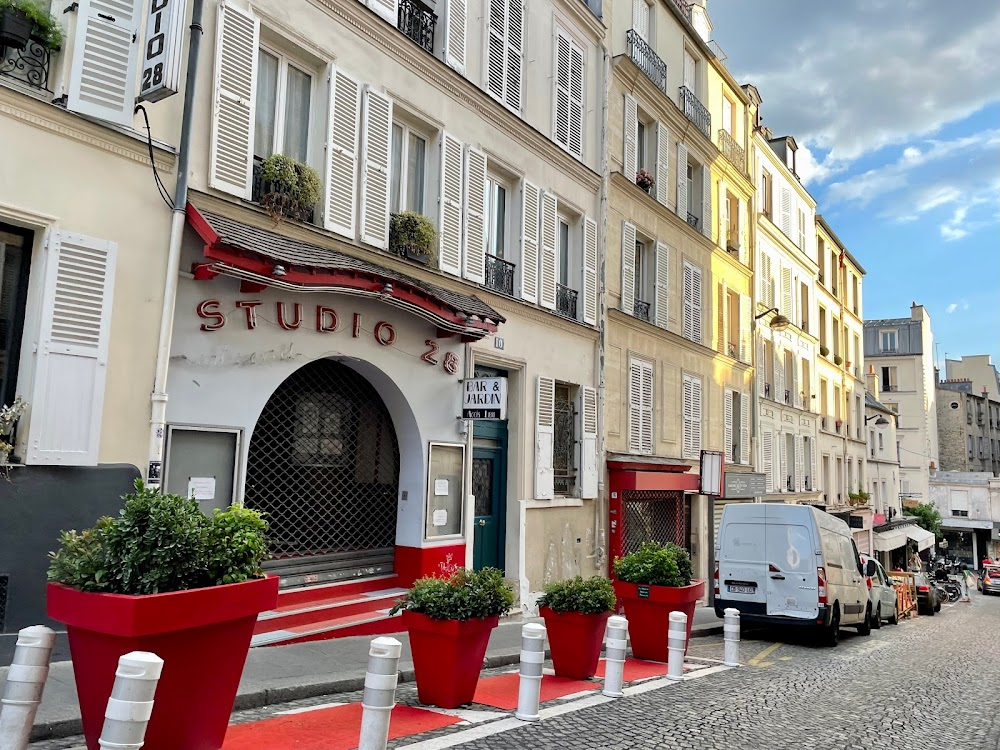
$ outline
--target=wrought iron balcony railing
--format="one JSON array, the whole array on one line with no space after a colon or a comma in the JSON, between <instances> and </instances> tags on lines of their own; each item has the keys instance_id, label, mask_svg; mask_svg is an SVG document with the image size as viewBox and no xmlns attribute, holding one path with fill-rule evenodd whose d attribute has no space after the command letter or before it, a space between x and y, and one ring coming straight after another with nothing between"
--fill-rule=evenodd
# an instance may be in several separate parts
<instances>
[{"instance_id":1,"label":"wrought iron balcony railing","mask_svg":"<svg viewBox=\"0 0 1000 750\"><path fill-rule=\"evenodd\" d=\"M513 296L514 290L514 282L515 264L487 253L485 267L485 286L494 291L509 296Z\"/></svg>"},{"instance_id":2,"label":"wrought iron balcony railing","mask_svg":"<svg viewBox=\"0 0 1000 750\"><path fill-rule=\"evenodd\" d=\"M692 18L691 2L687 0L673 0L673 3L686 19L690 22Z\"/></svg>"},{"instance_id":3,"label":"wrought iron balcony railing","mask_svg":"<svg viewBox=\"0 0 1000 750\"><path fill-rule=\"evenodd\" d=\"M679 87L679 107L687 118L696 125L706 137L710 138L711 128L711 115L707 108L703 105L693 92L685 86Z\"/></svg>"},{"instance_id":4,"label":"wrought iron balcony railing","mask_svg":"<svg viewBox=\"0 0 1000 750\"><path fill-rule=\"evenodd\" d=\"M662 92L666 94L667 65L659 57L648 43L637 31L631 29L626 32L628 52L630 58L642 71Z\"/></svg>"},{"instance_id":5,"label":"wrought iron balcony railing","mask_svg":"<svg viewBox=\"0 0 1000 750\"><path fill-rule=\"evenodd\" d=\"M723 129L718 130L719 148L725 158L739 170L743 175L748 175L745 150L735 139L730 133Z\"/></svg>"},{"instance_id":6,"label":"wrought iron balcony railing","mask_svg":"<svg viewBox=\"0 0 1000 750\"><path fill-rule=\"evenodd\" d=\"M636 299L634 302L634 317L635 317L648 322L650 319L650 303L642 300Z\"/></svg>"},{"instance_id":7,"label":"wrought iron balcony railing","mask_svg":"<svg viewBox=\"0 0 1000 750\"><path fill-rule=\"evenodd\" d=\"M556 284L556 290L557 312L561 315L575 320L577 317L577 302L578 292L560 284Z\"/></svg>"},{"instance_id":8,"label":"wrought iron balcony railing","mask_svg":"<svg viewBox=\"0 0 1000 750\"><path fill-rule=\"evenodd\" d=\"M408 37L429 53L433 54L434 48L434 35L437 18L436 14L418 0L399 0L397 28Z\"/></svg>"},{"instance_id":9,"label":"wrought iron balcony railing","mask_svg":"<svg viewBox=\"0 0 1000 750\"><path fill-rule=\"evenodd\" d=\"M49 79L51 56L51 51L44 45L33 39L29 39L24 49L17 49L0 45L0 76L17 81L30 88L42 92L53 93L49 86Z\"/></svg>"},{"instance_id":10,"label":"wrought iron balcony railing","mask_svg":"<svg viewBox=\"0 0 1000 750\"><path fill-rule=\"evenodd\" d=\"M699 228L699 217L687 211L687 223L694 228L697 229Z\"/></svg>"}]
</instances>

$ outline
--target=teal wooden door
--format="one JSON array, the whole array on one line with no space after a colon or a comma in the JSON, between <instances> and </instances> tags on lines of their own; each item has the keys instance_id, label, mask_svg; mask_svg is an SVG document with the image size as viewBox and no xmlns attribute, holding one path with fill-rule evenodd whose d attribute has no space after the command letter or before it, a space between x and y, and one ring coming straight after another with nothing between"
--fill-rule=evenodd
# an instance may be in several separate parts
<instances>
[{"instance_id":1,"label":"teal wooden door","mask_svg":"<svg viewBox=\"0 0 1000 750\"><path fill-rule=\"evenodd\" d=\"M504 510L506 505L504 451L500 448L488 448L478 447L473 449L472 483L475 513L474 522L473 557L474 569L479 570L485 567L495 567L503 570L504 558Z\"/></svg>"}]
</instances>

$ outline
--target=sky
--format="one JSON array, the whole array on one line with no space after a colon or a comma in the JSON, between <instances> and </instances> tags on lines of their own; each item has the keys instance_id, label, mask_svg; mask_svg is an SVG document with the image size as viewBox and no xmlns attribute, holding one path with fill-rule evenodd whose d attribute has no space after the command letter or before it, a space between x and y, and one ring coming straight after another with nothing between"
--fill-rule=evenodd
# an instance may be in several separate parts
<instances>
[{"instance_id":1,"label":"sky","mask_svg":"<svg viewBox=\"0 0 1000 750\"><path fill-rule=\"evenodd\" d=\"M727 67L740 84L753 83L761 93L763 122L776 136L793 135L798 145L798 173L817 202L817 209L867 272L862 285L865 319L908 317L911 303L923 304L931 316L937 360L986 353L1000 369L1000 2L993 0L936 1L918 0L707 0L714 36L728 57Z\"/></svg>"}]
</instances>

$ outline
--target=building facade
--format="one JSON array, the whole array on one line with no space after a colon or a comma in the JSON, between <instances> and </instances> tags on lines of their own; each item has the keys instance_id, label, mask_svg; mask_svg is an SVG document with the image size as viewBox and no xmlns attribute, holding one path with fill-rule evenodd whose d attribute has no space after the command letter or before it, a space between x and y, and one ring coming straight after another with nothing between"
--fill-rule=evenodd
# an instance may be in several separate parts
<instances>
[{"instance_id":1,"label":"building facade","mask_svg":"<svg viewBox=\"0 0 1000 750\"><path fill-rule=\"evenodd\" d=\"M993 398L985 385L980 393L975 391L976 383L970 378L953 378L939 381L937 385L937 415L941 472L987 472L1000 477L1000 399Z\"/></svg>"},{"instance_id":2,"label":"building facade","mask_svg":"<svg viewBox=\"0 0 1000 750\"><path fill-rule=\"evenodd\" d=\"M879 378L874 372L866 374L865 412L864 425L867 436L867 492L869 497L865 499L872 513L872 548L879 556L880 561L887 566L902 554L907 542L906 534L894 530L904 517L899 488L899 464L898 441L896 427L898 415L879 401Z\"/></svg>"},{"instance_id":3,"label":"building facade","mask_svg":"<svg viewBox=\"0 0 1000 750\"><path fill-rule=\"evenodd\" d=\"M945 376L946 380L963 379L969 379L972 383L972 392L979 394L985 389L990 398L994 400L1000 400L1000 373L992 362L991 355L966 355L957 360L945 359Z\"/></svg>"},{"instance_id":4,"label":"building facade","mask_svg":"<svg viewBox=\"0 0 1000 750\"><path fill-rule=\"evenodd\" d=\"M930 478L930 503L936 507L942 518L942 530L947 544L945 548L949 556L957 557L975 569L979 569L982 559L987 556L994 558L998 553L995 522L1000 520L995 512L1000 502L1000 482L989 472L939 471Z\"/></svg>"}]
</instances>

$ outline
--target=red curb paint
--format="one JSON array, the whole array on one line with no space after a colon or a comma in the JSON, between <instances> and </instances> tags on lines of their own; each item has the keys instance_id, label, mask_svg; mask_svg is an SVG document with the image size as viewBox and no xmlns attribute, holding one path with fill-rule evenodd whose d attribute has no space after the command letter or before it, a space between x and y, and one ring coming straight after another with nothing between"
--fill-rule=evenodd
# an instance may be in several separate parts
<instances>
[{"instance_id":1,"label":"red curb paint","mask_svg":"<svg viewBox=\"0 0 1000 750\"><path fill-rule=\"evenodd\" d=\"M513 710L517 708L518 698L519 674L512 673L480 679L473 702L506 710ZM588 690L596 690L601 687L598 683L548 675L543 675L540 692L540 703Z\"/></svg>"},{"instance_id":2,"label":"red curb paint","mask_svg":"<svg viewBox=\"0 0 1000 750\"><path fill-rule=\"evenodd\" d=\"M624 667L623 681L627 683L637 680L660 676L665 676L667 672L667 665L663 663L627 658ZM597 672L597 676L603 678L606 673L606 660L601 659Z\"/></svg>"}]
</instances>

